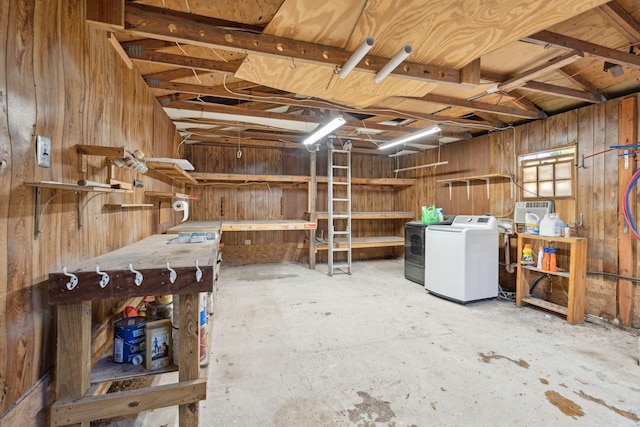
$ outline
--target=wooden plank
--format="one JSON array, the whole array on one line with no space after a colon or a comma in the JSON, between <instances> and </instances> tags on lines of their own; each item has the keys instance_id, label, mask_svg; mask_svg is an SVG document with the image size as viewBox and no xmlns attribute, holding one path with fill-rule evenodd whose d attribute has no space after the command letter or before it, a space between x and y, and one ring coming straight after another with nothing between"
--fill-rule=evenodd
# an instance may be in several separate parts
<instances>
[{"instance_id":1,"label":"wooden plank","mask_svg":"<svg viewBox=\"0 0 640 427\"><path fill-rule=\"evenodd\" d=\"M124 0L97 0L86 2L86 20L97 26L102 26L102 24L108 24L108 28L124 28L124 11L125 9Z\"/></svg>"},{"instance_id":2,"label":"wooden plank","mask_svg":"<svg viewBox=\"0 0 640 427\"><path fill-rule=\"evenodd\" d=\"M124 158L126 155L126 150L124 146L116 147L78 144L76 146L76 150L78 154L86 155L99 156L120 158Z\"/></svg>"},{"instance_id":3,"label":"wooden plank","mask_svg":"<svg viewBox=\"0 0 640 427\"><path fill-rule=\"evenodd\" d=\"M562 315L567 316L568 311L567 307L562 306L551 302L533 297L530 296L526 297L521 297L522 302L524 302L528 304L537 306L557 313Z\"/></svg>"},{"instance_id":4,"label":"wooden plank","mask_svg":"<svg viewBox=\"0 0 640 427\"><path fill-rule=\"evenodd\" d=\"M556 69L561 68L574 62L583 57L581 53L577 51L574 51L554 59L539 66L524 72L498 85L498 90L510 91L522 86L528 82L547 74Z\"/></svg>"},{"instance_id":5,"label":"wooden plank","mask_svg":"<svg viewBox=\"0 0 640 427\"><path fill-rule=\"evenodd\" d=\"M115 392L97 396L90 396L70 402L58 401L53 405L51 413L51 422L53 426L58 426L112 417L133 415L141 412L178 404L186 406L197 406L197 402L206 399L206 379L195 379L175 383L138 389ZM181 425L195 425L193 424L183 424L181 419Z\"/></svg>"},{"instance_id":6,"label":"wooden plank","mask_svg":"<svg viewBox=\"0 0 640 427\"><path fill-rule=\"evenodd\" d=\"M160 198L172 198L189 199L192 197L188 194L186 194L177 192L155 191L146 191L144 192L145 196Z\"/></svg>"},{"instance_id":7,"label":"wooden plank","mask_svg":"<svg viewBox=\"0 0 640 427\"><path fill-rule=\"evenodd\" d=\"M599 103L604 101L601 95L594 94L594 93L550 84L530 81L520 87L521 90L537 92L556 95L556 96L578 100L593 103Z\"/></svg>"},{"instance_id":8,"label":"wooden plank","mask_svg":"<svg viewBox=\"0 0 640 427\"><path fill-rule=\"evenodd\" d=\"M352 212L351 214L352 220L377 219L408 219L413 220L416 216L414 212ZM328 219L328 212L317 212L317 219Z\"/></svg>"},{"instance_id":9,"label":"wooden plank","mask_svg":"<svg viewBox=\"0 0 640 427\"><path fill-rule=\"evenodd\" d=\"M177 225L170 228L166 231L169 234L177 234L181 232L190 232L213 233L220 233L221 229L221 221L188 221Z\"/></svg>"},{"instance_id":10,"label":"wooden plank","mask_svg":"<svg viewBox=\"0 0 640 427\"><path fill-rule=\"evenodd\" d=\"M34 426L47 425L47 416L43 408L52 404L55 394L55 383L53 379L53 372L49 371L42 376L13 406L0 417L0 427L9 427L25 425L32 425Z\"/></svg>"},{"instance_id":11,"label":"wooden plank","mask_svg":"<svg viewBox=\"0 0 640 427\"><path fill-rule=\"evenodd\" d=\"M146 165L150 168L170 178L182 183L193 184L197 184L197 180L192 177L188 172L183 169L178 165L174 163L159 162L153 161L146 161Z\"/></svg>"},{"instance_id":12,"label":"wooden plank","mask_svg":"<svg viewBox=\"0 0 640 427\"><path fill-rule=\"evenodd\" d=\"M352 249L371 248L385 247L404 246L404 237L392 236L370 236L366 237L352 237ZM340 239L334 239L334 247L339 248L346 248L347 246L346 240ZM316 250L327 250L329 246L325 243L316 245Z\"/></svg>"},{"instance_id":13,"label":"wooden plank","mask_svg":"<svg viewBox=\"0 0 640 427\"><path fill-rule=\"evenodd\" d=\"M636 96L622 99L620 104L618 145L637 144L637 107ZM635 269L634 248L635 239L630 231L625 232L625 223L621 219L618 226L618 274L625 276L634 276ZM617 288L618 316L622 325L627 326L631 324L632 312L633 286L631 281L619 278ZM627 185L636 170L636 163L635 156L619 157L618 164L618 188L619 212L622 212L622 204L624 200L624 194ZM630 216L638 218L634 211L636 204L635 192L631 192L629 196ZM625 161L629 166L625 170Z\"/></svg>"},{"instance_id":14,"label":"wooden plank","mask_svg":"<svg viewBox=\"0 0 640 427\"><path fill-rule=\"evenodd\" d=\"M128 203L130 204L122 203L108 203L103 205L106 207L111 208L140 208L151 207L155 206L153 204L137 203Z\"/></svg>"},{"instance_id":15,"label":"wooden plank","mask_svg":"<svg viewBox=\"0 0 640 427\"><path fill-rule=\"evenodd\" d=\"M502 114L531 119L536 119L543 118L543 114L537 110L530 110L526 109L509 107L504 105L499 105L476 101L471 101L464 99L457 98L449 96L438 95L430 93L420 98L425 101L467 108L474 110L487 112L491 113Z\"/></svg>"},{"instance_id":16,"label":"wooden plank","mask_svg":"<svg viewBox=\"0 0 640 427\"><path fill-rule=\"evenodd\" d=\"M302 220L252 220L232 221L226 220L222 222L221 229L223 232L240 231L264 231L287 230L310 230L316 228L316 223Z\"/></svg>"},{"instance_id":17,"label":"wooden plank","mask_svg":"<svg viewBox=\"0 0 640 427\"><path fill-rule=\"evenodd\" d=\"M129 70L134 68L133 64L131 60L115 36L113 32L107 32L107 38L110 43L113 47L116 52L121 58Z\"/></svg>"},{"instance_id":18,"label":"wooden plank","mask_svg":"<svg viewBox=\"0 0 640 427\"><path fill-rule=\"evenodd\" d=\"M196 380L199 376L200 366L200 341L199 302L199 293L180 295L179 302L179 326L180 336L178 345L179 357L179 382ZM199 411L198 404L189 404L185 403L180 405L178 410L179 418L180 427L198 427ZM206 392L206 382L205 384L205 394Z\"/></svg>"},{"instance_id":19,"label":"wooden plank","mask_svg":"<svg viewBox=\"0 0 640 427\"><path fill-rule=\"evenodd\" d=\"M460 82L464 84L475 85L480 85L481 65L481 58L477 58L463 67L460 71Z\"/></svg>"}]
</instances>

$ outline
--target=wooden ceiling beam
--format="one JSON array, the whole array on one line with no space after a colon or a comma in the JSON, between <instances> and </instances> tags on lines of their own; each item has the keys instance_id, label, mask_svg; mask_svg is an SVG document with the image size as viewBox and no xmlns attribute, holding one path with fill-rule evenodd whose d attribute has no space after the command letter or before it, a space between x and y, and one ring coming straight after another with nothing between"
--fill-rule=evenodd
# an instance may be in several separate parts
<instances>
[{"instance_id":1,"label":"wooden ceiling beam","mask_svg":"<svg viewBox=\"0 0 640 427\"><path fill-rule=\"evenodd\" d=\"M498 119L498 118L489 113L478 111L477 111L473 114L480 118L489 123L493 126L497 128L502 128L506 127L506 124Z\"/></svg>"},{"instance_id":2,"label":"wooden ceiling beam","mask_svg":"<svg viewBox=\"0 0 640 427\"><path fill-rule=\"evenodd\" d=\"M518 87L523 86L526 82L534 80L552 71L572 63L579 59L583 58L583 55L579 51L574 51L556 58L546 63L532 69L526 71L502 83L498 84L497 90L509 91Z\"/></svg>"},{"instance_id":3,"label":"wooden ceiling beam","mask_svg":"<svg viewBox=\"0 0 640 427\"><path fill-rule=\"evenodd\" d=\"M255 138L255 139L275 141L288 140L295 140L303 138L306 134L298 132L283 132L261 131L246 130L238 131L223 130L223 129L219 127L217 128L188 128L181 130L184 132L189 132L195 137L236 137L240 139ZM232 127L228 125L225 127Z\"/></svg>"},{"instance_id":4,"label":"wooden ceiling beam","mask_svg":"<svg viewBox=\"0 0 640 427\"><path fill-rule=\"evenodd\" d=\"M191 145L229 146L237 148L239 143L241 147L281 148L286 149L295 149L302 150L306 149L306 146L300 143L294 142L270 141L253 139L245 140L239 140L236 138L219 138L197 137L197 139L191 140L187 140L184 144ZM370 149L364 148L354 147L350 150L355 153L381 155L385 153L380 153L376 148ZM207 177L200 178L197 173L192 172L191 174L195 179L200 180Z\"/></svg>"},{"instance_id":5,"label":"wooden ceiling beam","mask_svg":"<svg viewBox=\"0 0 640 427\"><path fill-rule=\"evenodd\" d=\"M584 90L594 95L594 97L601 99L604 103L607 99L605 95L601 93L599 89L593 84L579 74L574 73L566 67L557 70L557 72L575 84L579 86Z\"/></svg>"},{"instance_id":6,"label":"wooden ceiling beam","mask_svg":"<svg viewBox=\"0 0 640 427\"><path fill-rule=\"evenodd\" d=\"M640 41L640 23L626 10L618 3L614 0L597 8L597 11L611 24L621 33L625 35L628 40L633 43Z\"/></svg>"},{"instance_id":7,"label":"wooden ceiling beam","mask_svg":"<svg viewBox=\"0 0 640 427\"><path fill-rule=\"evenodd\" d=\"M543 93L551 95L574 99L591 103L599 103L603 102L602 98L597 96L592 93L550 84L537 82L528 82L520 89Z\"/></svg>"},{"instance_id":8,"label":"wooden ceiling beam","mask_svg":"<svg viewBox=\"0 0 640 427\"><path fill-rule=\"evenodd\" d=\"M218 25L214 19L131 2L125 3L124 29L107 23L97 27L134 36L139 36L207 47L219 48L244 53L254 53L297 60L305 62L334 67L344 65L353 52L339 48L261 34L261 32L245 28L237 28L241 24L231 25ZM460 70L405 61L390 74L397 77L421 81L465 86L461 81ZM375 74L387 64L390 58L368 55L356 67L359 71Z\"/></svg>"},{"instance_id":9,"label":"wooden ceiling beam","mask_svg":"<svg viewBox=\"0 0 640 427\"><path fill-rule=\"evenodd\" d=\"M175 69L142 75L143 79L148 82L146 83L153 88L158 84L152 84L152 82L158 82L163 80L168 81L176 80L190 77L194 77L196 75L210 74L210 72L208 71L191 69L187 68L178 68Z\"/></svg>"},{"instance_id":10,"label":"wooden ceiling beam","mask_svg":"<svg viewBox=\"0 0 640 427\"><path fill-rule=\"evenodd\" d=\"M538 109L538 107L531 101L527 98L525 94L518 90L514 90L506 93L510 98L514 98L509 101L518 105L519 105L523 108L532 109Z\"/></svg>"},{"instance_id":11,"label":"wooden ceiling beam","mask_svg":"<svg viewBox=\"0 0 640 427\"><path fill-rule=\"evenodd\" d=\"M420 99L424 100L424 101L471 109L470 110L487 112L497 114L501 114L530 119L537 119L544 118L545 114L537 110L533 111L510 107L502 105L497 105L445 96L432 94L428 94Z\"/></svg>"},{"instance_id":12,"label":"wooden ceiling beam","mask_svg":"<svg viewBox=\"0 0 640 427\"><path fill-rule=\"evenodd\" d=\"M545 30L522 39L522 41L545 46L551 46L555 48L570 51L579 51L583 53L585 57L590 57L620 65L627 66L633 68L640 68L640 56L638 56L614 49L562 35Z\"/></svg>"},{"instance_id":13,"label":"wooden ceiling beam","mask_svg":"<svg viewBox=\"0 0 640 427\"><path fill-rule=\"evenodd\" d=\"M140 51L127 52L131 60L141 61L145 62L193 69L209 72L222 72L234 74L238 69L243 60L237 60L228 62L183 55L173 54L162 52L144 50Z\"/></svg>"},{"instance_id":14,"label":"wooden ceiling beam","mask_svg":"<svg viewBox=\"0 0 640 427\"><path fill-rule=\"evenodd\" d=\"M325 122L326 118L295 114L291 114L257 110L251 110L239 108L235 106L229 106L200 102L196 102L178 101L171 104L168 108L174 108L184 110L225 114L248 117L256 117L274 119L286 120L307 123L320 124Z\"/></svg>"}]
</instances>

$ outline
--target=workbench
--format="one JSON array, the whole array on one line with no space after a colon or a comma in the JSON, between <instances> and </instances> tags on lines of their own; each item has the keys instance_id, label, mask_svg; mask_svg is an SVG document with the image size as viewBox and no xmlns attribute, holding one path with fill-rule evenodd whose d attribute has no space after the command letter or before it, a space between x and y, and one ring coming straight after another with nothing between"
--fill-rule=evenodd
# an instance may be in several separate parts
<instances>
[{"instance_id":1,"label":"workbench","mask_svg":"<svg viewBox=\"0 0 640 427\"><path fill-rule=\"evenodd\" d=\"M126 247L80 263L49 275L49 301L57 305L57 329L56 400L51 409L51 424L55 426L82 423L97 419L134 414L151 409L179 405L179 421L181 426L197 427L199 415L198 402L206 398L206 372L201 372L200 361L199 292L213 292L218 259L219 233L216 239L195 243L168 243L177 237L173 235L154 235ZM101 377L91 373L91 300L170 294L179 296L179 353L178 382L170 384L93 396L90 392L91 379ZM109 279L105 286L103 274L107 274ZM147 371L151 375L157 372Z\"/></svg>"},{"instance_id":2,"label":"workbench","mask_svg":"<svg viewBox=\"0 0 640 427\"><path fill-rule=\"evenodd\" d=\"M303 220L288 219L286 220L235 220L213 221L188 221L168 229L167 234L177 234L181 232L200 233L214 233L240 231L272 231L303 230L316 229L317 226L315 222Z\"/></svg>"}]
</instances>

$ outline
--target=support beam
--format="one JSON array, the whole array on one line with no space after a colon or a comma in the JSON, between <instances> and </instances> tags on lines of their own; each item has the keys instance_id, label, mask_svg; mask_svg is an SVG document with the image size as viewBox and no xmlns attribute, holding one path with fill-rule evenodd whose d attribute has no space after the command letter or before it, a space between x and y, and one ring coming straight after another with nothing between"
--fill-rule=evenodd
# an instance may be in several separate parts
<instances>
[{"instance_id":1,"label":"support beam","mask_svg":"<svg viewBox=\"0 0 640 427\"><path fill-rule=\"evenodd\" d=\"M498 90L508 91L522 86L528 82L536 79L552 71L572 63L579 59L583 58L583 55L579 52L575 51L556 58L546 63L532 69L524 72L498 85Z\"/></svg>"},{"instance_id":2,"label":"support beam","mask_svg":"<svg viewBox=\"0 0 640 427\"><path fill-rule=\"evenodd\" d=\"M626 36L630 43L634 43L640 41L640 23L616 1L614 0L597 8L597 11L610 23L619 31Z\"/></svg>"},{"instance_id":3,"label":"support beam","mask_svg":"<svg viewBox=\"0 0 640 427\"><path fill-rule=\"evenodd\" d=\"M476 86L480 84L481 68L481 59L477 57L477 59L468 64L460 70L460 79L461 83L466 84L472 85Z\"/></svg>"},{"instance_id":4,"label":"support beam","mask_svg":"<svg viewBox=\"0 0 640 427\"><path fill-rule=\"evenodd\" d=\"M476 101L472 101L446 96L432 94L428 94L420 99L424 101L471 109L475 111L479 111L497 114L501 114L530 119L539 119L544 117L544 114L538 111L523 110L523 109L485 103Z\"/></svg>"},{"instance_id":5,"label":"support beam","mask_svg":"<svg viewBox=\"0 0 640 427\"><path fill-rule=\"evenodd\" d=\"M214 60L190 56L148 50L134 49L129 44L129 48L125 50L131 59L134 60L157 64L167 65L211 72L217 72L236 73L243 60L236 60L227 62L219 60Z\"/></svg>"},{"instance_id":6,"label":"support beam","mask_svg":"<svg viewBox=\"0 0 640 427\"><path fill-rule=\"evenodd\" d=\"M557 70L557 72L580 87L587 92L592 93L595 97L601 99L603 103L607 100L606 96L600 92L598 88L593 84L579 74L571 72L566 66L562 68Z\"/></svg>"},{"instance_id":7,"label":"support beam","mask_svg":"<svg viewBox=\"0 0 640 427\"><path fill-rule=\"evenodd\" d=\"M640 56L638 56L592 43L565 36L545 30L530 36L522 39L523 41L544 46L550 45L555 48L570 51L581 51L585 57L592 57L601 60L633 68L640 68Z\"/></svg>"},{"instance_id":8,"label":"support beam","mask_svg":"<svg viewBox=\"0 0 640 427\"><path fill-rule=\"evenodd\" d=\"M536 92L544 93L567 98L575 99L591 103L599 103L604 102L602 98L597 96L592 93L564 87L538 82L528 82L520 89Z\"/></svg>"}]
</instances>

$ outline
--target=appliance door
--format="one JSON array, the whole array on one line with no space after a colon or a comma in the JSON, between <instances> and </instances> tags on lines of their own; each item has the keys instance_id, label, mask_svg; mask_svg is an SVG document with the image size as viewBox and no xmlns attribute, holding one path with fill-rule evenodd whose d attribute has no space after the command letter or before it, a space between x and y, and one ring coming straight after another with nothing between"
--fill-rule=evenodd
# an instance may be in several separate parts
<instances>
[{"instance_id":1,"label":"appliance door","mask_svg":"<svg viewBox=\"0 0 640 427\"><path fill-rule=\"evenodd\" d=\"M431 226L426 231L425 272L425 289L436 295L459 302L465 302L465 250L465 234L463 229L447 226Z\"/></svg>"},{"instance_id":2,"label":"appliance door","mask_svg":"<svg viewBox=\"0 0 640 427\"><path fill-rule=\"evenodd\" d=\"M405 225L405 262L412 265L422 268L424 268L425 240L424 242L425 226L415 225Z\"/></svg>"}]
</instances>

